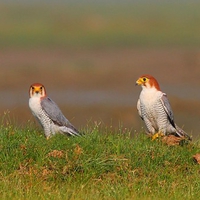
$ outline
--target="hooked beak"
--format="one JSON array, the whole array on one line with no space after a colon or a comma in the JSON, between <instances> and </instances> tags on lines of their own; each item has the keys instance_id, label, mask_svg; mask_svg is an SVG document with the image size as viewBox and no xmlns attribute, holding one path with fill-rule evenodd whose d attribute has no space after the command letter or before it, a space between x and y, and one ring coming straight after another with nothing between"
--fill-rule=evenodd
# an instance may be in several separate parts
<instances>
[{"instance_id":1,"label":"hooked beak","mask_svg":"<svg viewBox=\"0 0 200 200\"><path fill-rule=\"evenodd\" d=\"M41 90L40 91L40 87L35 87L34 89L34 93L39 94Z\"/></svg>"},{"instance_id":2,"label":"hooked beak","mask_svg":"<svg viewBox=\"0 0 200 200\"><path fill-rule=\"evenodd\" d=\"M136 81L135 86L139 85L142 85L143 83L140 78Z\"/></svg>"}]
</instances>

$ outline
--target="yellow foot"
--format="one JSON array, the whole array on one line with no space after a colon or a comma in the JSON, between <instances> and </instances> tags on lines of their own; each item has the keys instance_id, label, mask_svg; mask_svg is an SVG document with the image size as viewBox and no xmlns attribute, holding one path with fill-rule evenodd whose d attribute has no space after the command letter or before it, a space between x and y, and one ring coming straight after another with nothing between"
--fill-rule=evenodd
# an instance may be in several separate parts
<instances>
[{"instance_id":1,"label":"yellow foot","mask_svg":"<svg viewBox=\"0 0 200 200\"><path fill-rule=\"evenodd\" d=\"M163 137L165 135L162 133L158 133L160 132L156 133L152 136L152 141L160 137Z\"/></svg>"},{"instance_id":2,"label":"yellow foot","mask_svg":"<svg viewBox=\"0 0 200 200\"><path fill-rule=\"evenodd\" d=\"M47 136L46 139L49 140L51 136Z\"/></svg>"}]
</instances>

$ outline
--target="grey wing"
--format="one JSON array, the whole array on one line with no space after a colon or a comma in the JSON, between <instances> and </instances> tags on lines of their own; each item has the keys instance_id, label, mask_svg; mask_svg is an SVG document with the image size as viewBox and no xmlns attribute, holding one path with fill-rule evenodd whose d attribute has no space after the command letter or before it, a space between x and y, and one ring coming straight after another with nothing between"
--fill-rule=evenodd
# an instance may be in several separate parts
<instances>
[{"instance_id":1,"label":"grey wing","mask_svg":"<svg viewBox=\"0 0 200 200\"><path fill-rule=\"evenodd\" d=\"M175 128L174 118L170 103L169 102L166 94L164 92L161 98L161 102L163 106L165 111L167 114L169 120L173 127Z\"/></svg>"},{"instance_id":2,"label":"grey wing","mask_svg":"<svg viewBox=\"0 0 200 200\"><path fill-rule=\"evenodd\" d=\"M41 102L42 109L46 112L49 118L57 124L61 126L67 125L69 122L62 113L58 106L57 105L53 100L48 97L44 98L43 98Z\"/></svg>"},{"instance_id":3,"label":"grey wing","mask_svg":"<svg viewBox=\"0 0 200 200\"><path fill-rule=\"evenodd\" d=\"M42 108L47 114L50 119L56 124L60 126L66 126L68 131L66 131L71 133L69 134L75 135L73 134L77 135L79 134L78 130L68 121L61 111L57 105L51 98L47 97L46 97L42 99L41 104Z\"/></svg>"},{"instance_id":4,"label":"grey wing","mask_svg":"<svg viewBox=\"0 0 200 200\"><path fill-rule=\"evenodd\" d=\"M138 99L137 106L138 113L139 115L142 119L143 120L141 109L140 103L140 99Z\"/></svg>"}]
</instances>

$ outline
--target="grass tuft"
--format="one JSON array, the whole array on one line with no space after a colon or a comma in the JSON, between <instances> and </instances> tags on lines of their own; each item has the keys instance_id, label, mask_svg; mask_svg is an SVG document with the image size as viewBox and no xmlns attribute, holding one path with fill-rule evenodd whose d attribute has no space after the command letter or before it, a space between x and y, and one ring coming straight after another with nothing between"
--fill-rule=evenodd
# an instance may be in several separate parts
<instances>
[{"instance_id":1,"label":"grass tuft","mask_svg":"<svg viewBox=\"0 0 200 200\"><path fill-rule=\"evenodd\" d=\"M108 129L104 129L97 125L84 131L86 134L82 137L67 137L63 135L57 135L47 141L41 132L35 129L32 125L28 125L27 128L19 128L8 124L8 126L1 126L0 153L0 195L1 199L164 199L198 199L200 187L199 174L199 165L194 162L193 155L199 152L199 144L195 143L179 146L168 146L160 141L162 140L152 141L142 133L131 135L129 130L120 128L114 132Z\"/></svg>"}]
</instances>

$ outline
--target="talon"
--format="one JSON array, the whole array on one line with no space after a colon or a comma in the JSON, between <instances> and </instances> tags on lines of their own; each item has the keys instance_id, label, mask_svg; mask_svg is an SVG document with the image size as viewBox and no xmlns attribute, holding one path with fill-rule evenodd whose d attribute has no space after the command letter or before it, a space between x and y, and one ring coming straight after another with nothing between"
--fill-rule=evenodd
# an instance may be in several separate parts
<instances>
[{"instance_id":1,"label":"talon","mask_svg":"<svg viewBox=\"0 0 200 200\"><path fill-rule=\"evenodd\" d=\"M152 141L160 137L163 137L165 135L162 133L158 133L160 132L156 133L152 136Z\"/></svg>"},{"instance_id":2,"label":"talon","mask_svg":"<svg viewBox=\"0 0 200 200\"><path fill-rule=\"evenodd\" d=\"M47 136L46 139L49 140L50 138L50 136Z\"/></svg>"},{"instance_id":3,"label":"talon","mask_svg":"<svg viewBox=\"0 0 200 200\"><path fill-rule=\"evenodd\" d=\"M159 133L157 133L152 136L152 141L159 137Z\"/></svg>"}]
</instances>

